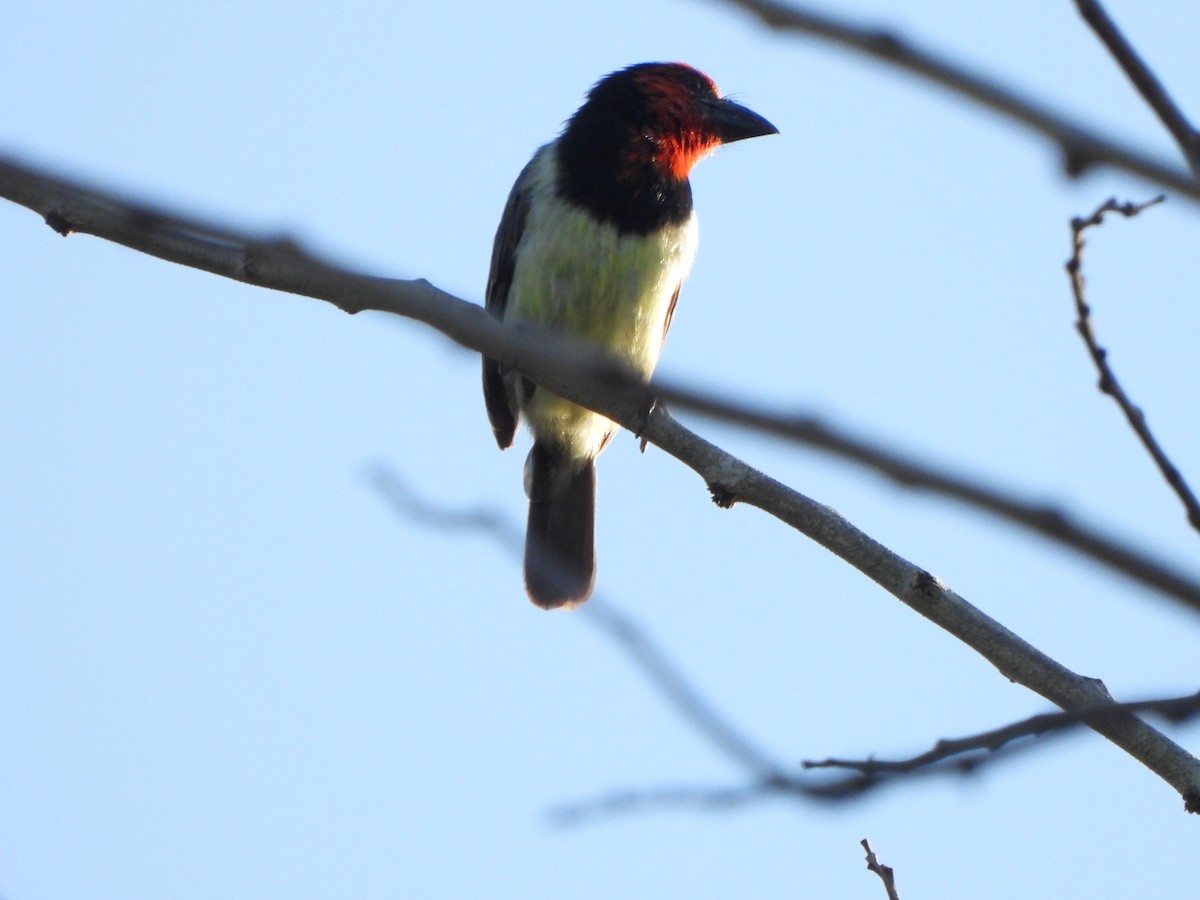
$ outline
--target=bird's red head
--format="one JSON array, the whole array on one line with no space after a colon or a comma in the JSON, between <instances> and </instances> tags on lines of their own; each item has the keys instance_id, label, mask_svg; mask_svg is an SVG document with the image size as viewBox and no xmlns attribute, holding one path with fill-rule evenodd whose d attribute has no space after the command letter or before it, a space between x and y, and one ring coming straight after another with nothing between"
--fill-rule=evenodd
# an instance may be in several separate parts
<instances>
[{"instance_id":1,"label":"bird's red head","mask_svg":"<svg viewBox=\"0 0 1200 900\"><path fill-rule=\"evenodd\" d=\"M699 70L682 63L643 63L615 72L598 83L589 94L588 104L608 107L634 128L641 139L628 144L627 152L631 166L643 163L648 152L662 174L678 180L686 179L695 163L720 144L757 136L777 133L777 129L763 117L740 105L721 97L713 81Z\"/></svg>"}]
</instances>

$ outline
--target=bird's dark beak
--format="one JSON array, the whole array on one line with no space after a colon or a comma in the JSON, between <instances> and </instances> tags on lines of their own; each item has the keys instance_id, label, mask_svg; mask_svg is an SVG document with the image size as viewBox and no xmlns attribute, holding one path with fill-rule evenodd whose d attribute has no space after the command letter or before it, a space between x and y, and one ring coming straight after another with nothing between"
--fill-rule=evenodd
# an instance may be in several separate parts
<instances>
[{"instance_id":1,"label":"bird's dark beak","mask_svg":"<svg viewBox=\"0 0 1200 900\"><path fill-rule=\"evenodd\" d=\"M705 119L723 144L750 138L778 133L778 129L769 121L753 111L730 100L722 98L702 99Z\"/></svg>"}]
</instances>

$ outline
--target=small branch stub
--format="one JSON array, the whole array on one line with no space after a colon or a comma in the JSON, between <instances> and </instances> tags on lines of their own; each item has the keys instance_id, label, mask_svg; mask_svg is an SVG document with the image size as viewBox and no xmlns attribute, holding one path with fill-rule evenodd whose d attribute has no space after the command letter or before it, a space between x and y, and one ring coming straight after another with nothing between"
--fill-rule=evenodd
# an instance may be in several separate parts
<instances>
[{"instance_id":1,"label":"small branch stub","mask_svg":"<svg viewBox=\"0 0 1200 900\"><path fill-rule=\"evenodd\" d=\"M890 866L883 865L878 859L866 838L860 842L866 853L867 868L878 875L883 883L889 900L899 900L899 895L895 886L894 871Z\"/></svg>"}]
</instances>

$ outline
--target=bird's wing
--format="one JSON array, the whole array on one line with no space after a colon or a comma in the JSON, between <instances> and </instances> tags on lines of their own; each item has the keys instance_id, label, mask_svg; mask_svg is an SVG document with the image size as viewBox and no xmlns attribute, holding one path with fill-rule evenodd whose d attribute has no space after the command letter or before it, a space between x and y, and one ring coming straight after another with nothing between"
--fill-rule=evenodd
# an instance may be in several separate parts
<instances>
[{"instance_id":1,"label":"bird's wing","mask_svg":"<svg viewBox=\"0 0 1200 900\"><path fill-rule=\"evenodd\" d=\"M524 231L530 204L529 184L531 171L537 156L519 174L510 193L495 237L490 271L485 296L485 307L492 315L502 319L508 302L508 296L514 274L516 251ZM517 425L517 411L510 401L499 363L485 356L482 361L482 378L485 403L496 441L502 450L512 445Z\"/></svg>"},{"instance_id":2,"label":"bird's wing","mask_svg":"<svg viewBox=\"0 0 1200 900\"><path fill-rule=\"evenodd\" d=\"M662 338L662 344L664 344L668 333L672 323L674 313L681 289L683 283L682 278L676 286L668 307L664 322Z\"/></svg>"}]
</instances>

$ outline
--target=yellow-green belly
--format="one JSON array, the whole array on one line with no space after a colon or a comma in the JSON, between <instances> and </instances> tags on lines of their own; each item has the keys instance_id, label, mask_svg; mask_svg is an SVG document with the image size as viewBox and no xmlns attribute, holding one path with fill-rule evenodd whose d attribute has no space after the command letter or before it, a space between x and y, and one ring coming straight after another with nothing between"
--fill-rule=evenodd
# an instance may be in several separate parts
<instances>
[{"instance_id":1,"label":"yellow-green belly","mask_svg":"<svg viewBox=\"0 0 1200 900\"><path fill-rule=\"evenodd\" d=\"M695 252L696 230L694 219L648 236L619 235L613 227L596 221L555 198L532 210L517 256L518 262L508 297L507 320L537 323L609 349L645 377L651 376L659 357L670 303L691 264ZM522 408L537 439L552 441L576 458L593 458L602 448L615 427L611 421L544 391L538 391Z\"/></svg>"}]
</instances>

